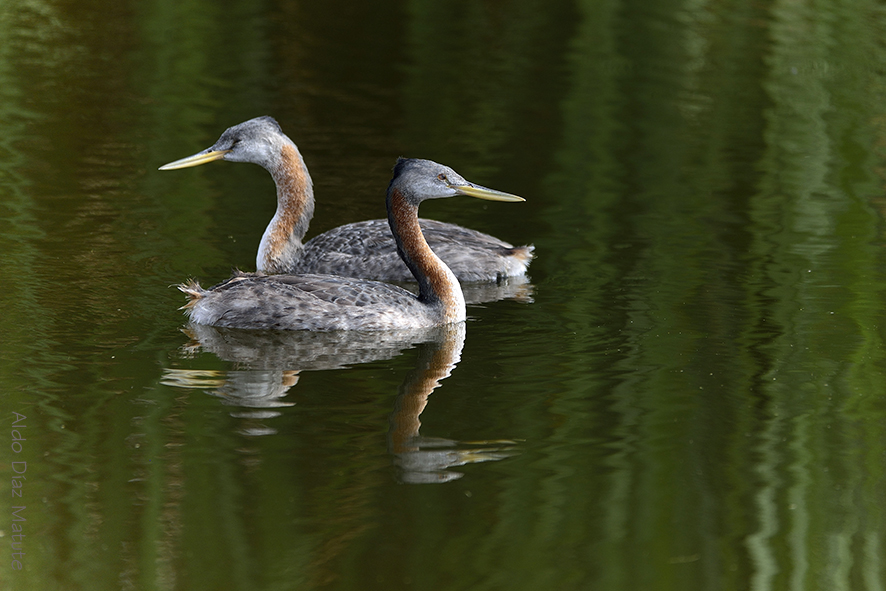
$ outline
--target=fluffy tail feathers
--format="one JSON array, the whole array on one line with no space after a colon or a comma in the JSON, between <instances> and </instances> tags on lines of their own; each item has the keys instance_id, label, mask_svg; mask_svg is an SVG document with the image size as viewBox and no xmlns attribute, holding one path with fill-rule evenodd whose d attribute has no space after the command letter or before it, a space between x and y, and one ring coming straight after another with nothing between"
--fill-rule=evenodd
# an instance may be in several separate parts
<instances>
[{"instance_id":1,"label":"fluffy tail feathers","mask_svg":"<svg viewBox=\"0 0 886 591\"><path fill-rule=\"evenodd\" d=\"M193 279L191 279L186 282L179 284L176 287L188 297L188 301L178 309L184 310L186 313L194 307L199 300L203 298L207 291L203 289L197 281Z\"/></svg>"}]
</instances>

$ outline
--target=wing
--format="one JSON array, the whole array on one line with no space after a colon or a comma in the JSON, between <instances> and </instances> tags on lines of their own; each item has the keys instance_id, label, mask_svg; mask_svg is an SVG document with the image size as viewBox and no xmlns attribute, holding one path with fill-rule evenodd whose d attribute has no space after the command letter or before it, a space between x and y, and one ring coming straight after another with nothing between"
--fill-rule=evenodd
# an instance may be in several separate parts
<instances>
[{"instance_id":1,"label":"wing","mask_svg":"<svg viewBox=\"0 0 886 591\"><path fill-rule=\"evenodd\" d=\"M427 326L434 323L429 318L427 307L419 302L416 296L402 288L374 281L319 275L281 275L239 274L209 290L200 290L188 308L191 320L197 323L221 327L257 329L314 330L373 330Z\"/></svg>"},{"instance_id":2,"label":"wing","mask_svg":"<svg viewBox=\"0 0 886 591\"><path fill-rule=\"evenodd\" d=\"M344 225L324 233L307 242L293 272L298 273L320 273L401 282L415 280L399 256L387 220L371 220ZM507 277L524 275L531 260L533 246L515 247L490 235L456 225L427 219L420 219L422 230L431 248L452 270L460 281L499 281Z\"/></svg>"}]
</instances>

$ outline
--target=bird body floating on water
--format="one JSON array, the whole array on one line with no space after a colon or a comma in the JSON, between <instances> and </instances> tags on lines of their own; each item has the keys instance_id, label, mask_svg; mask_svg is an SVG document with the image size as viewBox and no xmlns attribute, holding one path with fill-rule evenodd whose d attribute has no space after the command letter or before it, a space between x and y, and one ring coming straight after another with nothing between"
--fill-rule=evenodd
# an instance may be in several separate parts
<instances>
[{"instance_id":1,"label":"bird body floating on water","mask_svg":"<svg viewBox=\"0 0 886 591\"><path fill-rule=\"evenodd\" d=\"M347 224L328 231L302 244L314 211L314 198L311 178L298 149L273 118L265 116L252 119L227 129L213 146L194 155L162 166L161 170L187 168L218 160L255 163L269 171L277 187L277 209L260 242L256 263L257 271L268 273L316 273L399 282L414 280L408 268L400 259L386 219L380 219ZM419 223L431 248L450 268L461 282L500 281L525 274L532 257L533 246L515 247L490 235L452 224L422 218Z\"/></svg>"},{"instance_id":2,"label":"bird body floating on water","mask_svg":"<svg viewBox=\"0 0 886 591\"><path fill-rule=\"evenodd\" d=\"M255 329L322 330L385 330L430 327L463 321L466 317L465 302L458 280L450 269L432 250L423 236L418 217L418 205L425 200L465 195L495 201L524 202L523 198L470 183L450 168L428 160L400 158L397 163L387 193L388 221L399 256L419 286L418 296L400 287L377 281L320 274L275 275L239 273L222 283L206 290L193 281L178 287L191 298L184 307L192 322L221 327Z\"/></svg>"}]
</instances>

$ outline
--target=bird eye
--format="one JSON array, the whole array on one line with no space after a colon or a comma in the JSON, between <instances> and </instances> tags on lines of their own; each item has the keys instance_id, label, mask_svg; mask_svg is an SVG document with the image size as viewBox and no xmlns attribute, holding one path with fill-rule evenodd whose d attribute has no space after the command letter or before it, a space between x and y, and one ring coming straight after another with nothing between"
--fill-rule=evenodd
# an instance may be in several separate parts
<instances>
[{"instance_id":1,"label":"bird eye","mask_svg":"<svg viewBox=\"0 0 886 591\"><path fill-rule=\"evenodd\" d=\"M440 180L446 182L447 182L447 178L445 174L443 173L439 173L437 176L438 180Z\"/></svg>"}]
</instances>

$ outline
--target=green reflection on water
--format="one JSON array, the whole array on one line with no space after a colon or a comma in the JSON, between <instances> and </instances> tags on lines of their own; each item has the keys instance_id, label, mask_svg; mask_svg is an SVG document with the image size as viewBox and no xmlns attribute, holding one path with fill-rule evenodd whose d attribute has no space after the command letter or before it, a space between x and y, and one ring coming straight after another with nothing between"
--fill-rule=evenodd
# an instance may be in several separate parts
<instances>
[{"instance_id":1,"label":"green reflection on water","mask_svg":"<svg viewBox=\"0 0 886 591\"><path fill-rule=\"evenodd\" d=\"M26 572L0 561L0 580L14 588L214 588L653 589L882 588L884 469L882 188L884 15L877 3L612 2L392 3L371 11L343 3L125 4L101 10L89 3L0 6L0 239L3 425L14 409L29 415ZM519 212L437 206L428 213L536 246L533 304L503 301L471 307L461 359L429 394L407 397L441 350L433 345L374 346L375 357L342 370L270 358L295 346L275 344L258 369L212 349L188 349L171 284L193 274L210 281L253 261L259 236L273 209L273 188L256 167L210 166L186 175L155 174L155 166L206 147L228 124L271 111L300 145L317 183L318 215L312 233L354 219L377 217L390 166L397 154L438 158L482 183L521 193L530 199ZM445 457L396 431L419 423L427 441L455 443L445 484L411 485L406 456ZM275 384L274 405L257 409L231 391ZM9 517L0 517L4 542L11 534ZM1 452L5 483L12 455Z\"/></svg>"}]
</instances>

